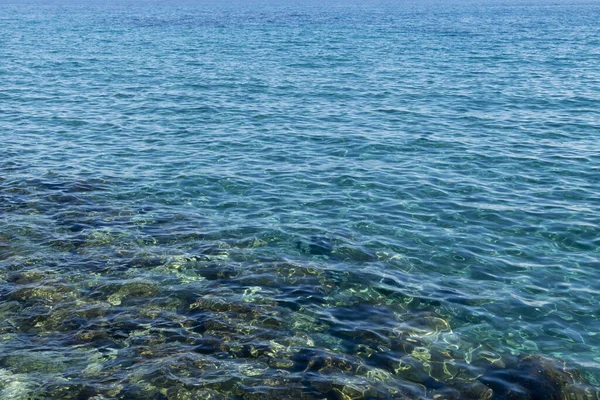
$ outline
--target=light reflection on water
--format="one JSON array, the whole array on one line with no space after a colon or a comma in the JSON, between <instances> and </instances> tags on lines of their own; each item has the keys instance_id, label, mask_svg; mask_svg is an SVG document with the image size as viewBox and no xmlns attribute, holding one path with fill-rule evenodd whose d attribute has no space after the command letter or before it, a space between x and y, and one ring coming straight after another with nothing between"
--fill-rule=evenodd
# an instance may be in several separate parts
<instances>
[{"instance_id":1,"label":"light reflection on water","mask_svg":"<svg viewBox=\"0 0 600 400\"><path fill-rule=\"evenodd\" d=\"M59 3L51 5L0 5L0 34L4 32L0 126L0 393L1 398L170 398L437 398L598 398L599 378L598 305L599 191L599 71L596 66L598 6L566 4L393 5L383 3L369 7L176 5L141 4L80 6Z\"/></svg>"}]
</instances>

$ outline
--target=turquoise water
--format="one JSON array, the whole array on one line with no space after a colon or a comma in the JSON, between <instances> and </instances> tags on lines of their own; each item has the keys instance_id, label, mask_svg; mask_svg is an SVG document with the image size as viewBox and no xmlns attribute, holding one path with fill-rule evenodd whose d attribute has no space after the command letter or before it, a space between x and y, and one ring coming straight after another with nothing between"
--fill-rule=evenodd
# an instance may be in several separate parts
<instances>
[{"instance_id":1,"label":"turquoise water","mask_svg":"<svg viewBox=\"0 0 600 400\"><path fill-rule=\"evenodd\" d=\"M363 399L597 399L600 375L600 3L568 1L526 2L437 2L309 3L142 1L121 2L1 2L0 11L0 399Z\"/></svg>"}]
</instances>

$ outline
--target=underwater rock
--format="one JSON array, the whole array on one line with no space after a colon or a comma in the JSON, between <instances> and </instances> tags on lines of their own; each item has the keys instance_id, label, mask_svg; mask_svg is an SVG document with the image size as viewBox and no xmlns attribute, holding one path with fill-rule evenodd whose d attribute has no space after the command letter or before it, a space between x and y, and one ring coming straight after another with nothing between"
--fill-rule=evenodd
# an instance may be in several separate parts
<instances>
[{"instance_id":1,"label":"underwater rock","mask_svg":"<svg viewBox=\"0 0 600 400\"><path fill-rule=\"evenodd\" d=\"M126 250L121 250L117 251L119 256L128 258L126 263L126 267L131 268L149 269L155 267L162 265L166 262L163 258L156 256L152 254L143 254L139 255L127 254Z\"/></svg>"},{"instance_id":2,"label":"underwater rock","mask_svg":"<svg viewBox=\"0 0 600 400\"><path fill-rule=\"evenodd\" d=\"M291 385L293 384L289 379L273 378L261 380L259 385L248 385L243 387L239 390L241 398L245 400L275 400L286 399L309 400L315 400L317 399L304 393L301 388Z\"/></svg>"},{"instance_id":3,"label":"underwater rock","mask_svg":"<svg viewBox=\"0 0 600 400\"><path fill-rule=\"evenodd\" d=\"M443 318L435 312L411 312L398 316L397 318L400 324L393 330L399 335L408 335L420 337L429 336L436 336L443 332L447 332L451 331L449 323Z\"/></svg>"},{"instance_id":4,"label":"underwater rock","mask_svg":"<svg viewBox=\"0 0 600 400\"><path fill-rule=\"evenodd\" d=\"M289 369L293 367L295 365L294 362L288 359L271 359L268 361L268 365L273 368L284 369Z\"/></svg>"},{"instance_id":5,"label":"underwater rock","mask_svg":"<svg viewBox=\"0 0 600 400\"><path fill-rule=\"evenodd\" d=\"M492 389L495 396L500 396L507 399L540 400L590 399L594 399L594 395L598 396L598 392L582 383L582 379L579 373L572 368L567 367L563 362L552 358L540 355L520 355L516 364L512 364L507 368L491 368L478 380Z\"/></svg>"},{"instance_id":6,"label":"underwater rock","mask_svg":"<svg viewBox=\"0 0 600 400\"><path fill-rule=\"evenodd\" d=\"M10 355L0 357L0 367L5 368L14 373L30 373L34 372L39 373L59 373L64 371L67 367L67 366L54 352L18 353L14 352Z\"/></svg>"},{"instance_id":7,"label":"underwater rock","mask_svg":"<svg viewBox=\"0 0 600 400\"><path fill-rule=\"evenodd\" d=\"M365 399L365 395L366 389L355 385L345 384L347 385L341 385L334 387L333 391L336 399L343 400L360 400Z\"/></svg>"},{"instance_id":8,"label":"underwater rock","mask_svg":"<svg viewBox=\"0 0 600 400\"><path fill-rule=\"evenodd\" d=\"M392 371L396 376L409 381L421 384L427 387L431 387L431 383L432 379L427 371L430 369L430 365L419 360L409 355L406 355L396 361L391 361L390 366Z\"/></svg>"},{"instance_id":9,"label":"underwater rock","mask_svg":"<svg viewBox=\"0 0 600 400\"><path fill-rule=\"evenodd\" d=\"M187 388L182 385L176 385L162 390L161 393L165 395L168 400L225 400L226 397L214 391L207 389Z\"/></svg>"},{"instance_id":10,"label":"underwater rock","mask_svg":"<svg viewBox=\"0 0 600 400\"><path fill-rule=\"evenodd\" d=\"M196 299L196 301L189 306L190 311L191 310L207 311L219 313L224 312L228 312L247 313L252 311L252 307L244 303L233 303L228 301L224 298L211 295L206 295Z\"/></svg>"},{"instance_id":11,"label":"underwater rock","mask_svg":"<svg viewBox=\"0 0 600 400\"><path fill-rule=\"evenodd\" d=\"M185 319L184 317L179 315L178 312L185 310L188 303L184 300L174 297L170 297L166 298L162 298L154 299L140 307L138 311L140 315L147 317L151 319L156 319L160 317L164 317L170 319L176 319L182 323Z\"/></svg>"},{"instance_id":12,"label":"underwater rock","mask_svg":"<svg viewBox=\"0 0 600 400\"><path fill-rule=\"evenodd\" d=\"M388 348L391 343L390 339L385 335L386 331L384 329L372 330L360 328L353 329L350 325L334 327L329 329L328 334L345 341L352 353L358 354L362 354L367 356L374 352L380 351L377 349Z\"/></svg>"},{"instance_id":13,"label":"underwater rock","mask_svg":"<svg viewBox=\"0 0 600 400\"><path fill-rule=\"evenodd\" d=\"M342 355L317 348L302 348L290 358L295 364L293 370L296 371L319 371L324 368L337 370L340 373L348 373L355 372L358 365L357 360L352 360Z\"/></svg>"},{"instance_id":14,"label":"underwater rock","mask_svg":"<svg viewBox=\"0 0 600 400\"><path fill-rule=\"evenodd\" d=\"M74 343L80 343L91 342L104 339L108 337L107 333L105 331L93 330L79 330L74 336Z\"/></svg>"},{"instance_id":15,"label":"underwater rock","mask_svg":"<svg viewBox=\"0 0 600 400\"><path fill-rule=\"evenodd\" d=\"M42 300L48 303L56 303L74 298L77 294L71 290L71 288L66 285L53 285L48 284L32 287L23 287L15 290L9 294L9 298L11 299L23 301L38 300Z\"/></svg>"},{"instance_id":16,"label":"underwater rock","mask_svg":"<svg viewBox=\"0 0 600 400\"><path fill-rule=\"evenodd\" d=\"M600 387L594 387L584 384L570 384L564 386L561 391L561 400L600 400Z\"/></svg>"},{"instance_id":17,"label":"underwater rock","mask_svg":"<svg viewBox=\"0 0 600 400\"><path fill-rule=\"evenodd\" d=\"M445 387L432 391L430 397L435 400L459 400L463 399L462 394L457 390L453 388L448 387Z\"/></svg>"},{"instance_id":18,"label":"underwater rock","mask_svg":"<svg viewBox=\"0 0 600 400\"><path fill-rule=\"evenodd\" d=\"M485 349L480 346L472 351L470 354L470 363L475 366L478 366L482 368L491 368L496 367L501 368L505 368L508 361L505 356L504 358L499 354L493 351Z\"/></svg>"},{"instance_id":19,"label":"underwater rock","mask_svg":"<svg viewBox=\"0 0 600 400\"><path fill-rule=\"evenodd\" d=\"M69 227L69 231L76 233L81 232L86 229L89 229L93 227L91 226L86 224L78 223L74 223Z\"/></svg>"},{"instance_id":20,"label":"underwater rock","mask_svg":"<svg viewBox=\"0 0 600 400\"><path fill-rule=\"evenodd\" d=\"M75 384L66 383L62 384L56 384L52 385L46 389L46 398L56 400L87 399L98 399L117 398L121 391L123 385L116 385L108 389L102 389L98 390L95 386L82 384Z\"/></svg>"},{"instance_id":21,"label":"underwater rock","mask_svg":"<svg viewBox=\"0 0 600 400\"><path fill-rule=\"evenodd\" d=\"M452 387L459 391L461 394L461 398L469 399L484 400L490 400L495 394L493 390L484 384L478 381L473 381L471 382L453 382Z\"/></svg>"},{"instance_id":22,"label":"underwater rock","mask_svg":"<svg viewBox=\"0 0 600 400\"><path fill-rule=\"evenodd\" d=\"M28 374L15 374L8 370L0 368L0 398L4 399L43 400L47 399L47 393L42 391L40 388L41 385L36 382L34 377L32 377Z\"/></svg>"},{"instance_id":23,"label":"underwater rock","mask_svg":"<svg viewBox=\"0 0 600 400\"><path fill-rule=\"evenodd\" d=\"M38 269L33 269L26 271L22 271L11 274L6 278L7 282L19 284L28 284L40 281L46 277L46 273Z\"/></svg>"},{"instance_id":24,"label":"underwater rock","mask_svg":"<svg viewBox=\"0 0 600 400\"><path fill-rule=\"evenodd\" d=\"M148 399L157 400L169 400L165 394L161 393L160 388L155 387L149 384L146 384L141 387L137 385L129 385L124 388L116 399L123 400L144 400ZM108 400L103 395L99 400ZM161 390L165 392L166 388ZM109 399L113 399L109 397Z\"/></svg>"},{"instance_id":25,"label":"underwater rock","mask_svg":"<svg viewBox=\"0 0 600 400\"><path fill-rule=\"evenodd\" d=\"M155 296L159 291L159 286L153 283L138 281L130 281L117 285L113 285L112 289L114 292L108 296L108 301L112 306L119 306L124 298L145 298Z\"/></svg>"},{"instance_id":26,"label":"underwater rock","mask_svg":"<svg viewBox=\"0 0 600 400\"><path fill-rule=\"evenodd\" d=\"M318 318L317 316L310 314L297 312L293 312L289 318L288 323L291 323L291 327L296 331L305 332L325 332L329 330L329 326Z\"/></svg>"},{"instance_id":27,"label":"underwater rock","mask_svg":"<svg viewBox=\"0 0 600 400\"><path fill-rule=\"evenodd\" d=\"M300 251L313 255L330 255L333 251L335 246L333 240L325 236L311 236L309 243L303 242L298 242L297 246Z\"/></svg>"},{"instance_id":28,"label":"underwater rock","mask_svg":"<svg viewBox=\"0 0 600 400\"><path fill-rule=\"evenodd\" d=\"M346 246L335 248L335 250L331 249L337 259L352 262L369 262L373 261L377 259L376 255L370 252L360 248L350 247Z\"/></svg>"},{"instance_id":29,"label":"underwater rock","mask_svg":"<svg viewBox=\"0 0 600 400\"><path fill-rule=\"evenodd\" d=\"M199 275L208 280L214 280L231 279L237 276L239 273L234 267L227 265L220 265L216 263L209 263L209 264L196 268L196 271Z\"/></svg>"},{"instance_id":30,"label":"underwater rock","mask_svg":"<svg viewBox=\"0 0 600 400\"><path fill-rule=\"evenodd\" d=\"M334 244L332 239L324 236L313 236L310 240L308 247L309 253L313 255L327 255L331 254L334 249Z\"/></svg>"},{"instance_id":31,"label":"underwater rock","mask_svg":"<svg viewBox=\"0 0 600 400\"><path fill-rule=\"evenodd\" d=\"M0 261L5 260L9 258L14 255L9 245L9 238L3 235L0 235Z\"/></svg>"}]
</instances>

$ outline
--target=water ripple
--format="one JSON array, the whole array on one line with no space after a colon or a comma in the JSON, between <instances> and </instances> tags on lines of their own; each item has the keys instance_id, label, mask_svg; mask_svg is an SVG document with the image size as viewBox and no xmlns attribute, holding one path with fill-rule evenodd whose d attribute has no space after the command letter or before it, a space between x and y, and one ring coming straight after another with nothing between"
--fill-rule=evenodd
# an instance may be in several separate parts
<instances>
[{"instance_id":1,"label":"water ripple","mask_svg":"<svg viewBox=\"0 0 600 400\"><path fill-rule=\"evenodd\" d=\"M519 4L506 2L452 4L416 3L278 5L163 3L77 4L60 1L46 4L0 4L2 42L0 135L0 397L9 399L62 398L179 399L325 398L472 399L599 398L600 379L599 337L600 161L599 131L598 5L584 2Z\"/></svg>"}]
</instances>

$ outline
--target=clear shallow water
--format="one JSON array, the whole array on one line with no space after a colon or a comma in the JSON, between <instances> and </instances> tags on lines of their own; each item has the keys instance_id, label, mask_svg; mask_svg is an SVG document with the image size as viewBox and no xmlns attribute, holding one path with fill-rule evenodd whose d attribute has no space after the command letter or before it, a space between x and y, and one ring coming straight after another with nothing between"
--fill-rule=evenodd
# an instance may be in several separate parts
<instances>
[{"instance_id":1,"label":"clear shallow water","mask_svg":"<svg viewBox=\"0 0 600 400\"><path fill-rule=\"evenodd\" d=\"M419 4L415 2L322 5L300 4L86 3L15 4L0 4L0 343L0 397L10 399L55 398L376 398L597 398L600 381L600 155L600 6L593 2Z\"/></svg>"}]
</instances>

